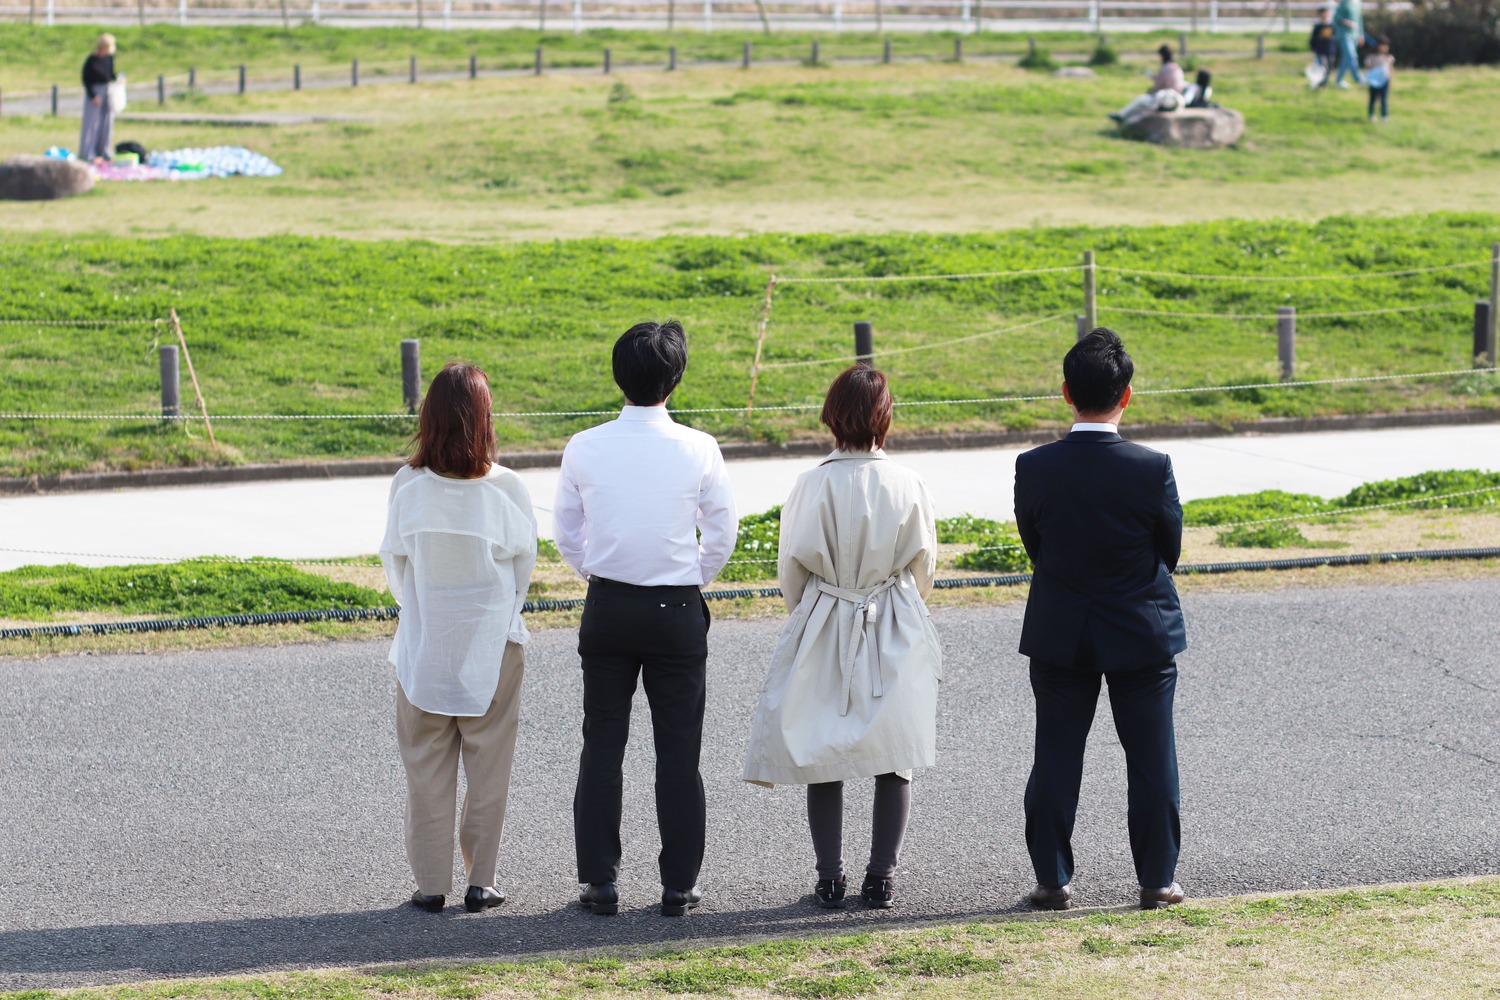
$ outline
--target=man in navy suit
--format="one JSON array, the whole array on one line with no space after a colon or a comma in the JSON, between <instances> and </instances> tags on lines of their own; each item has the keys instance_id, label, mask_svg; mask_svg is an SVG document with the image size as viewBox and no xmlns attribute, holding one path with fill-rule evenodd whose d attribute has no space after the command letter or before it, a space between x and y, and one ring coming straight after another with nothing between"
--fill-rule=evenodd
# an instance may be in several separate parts
<instances>
[{"instance_id":1,"label":"man in navy suit","mask_svg":"<svg viewBox=\"0 0 1500 1000\"><path fill-rule=\"evenodd\" d=\"M1015 500L1018 529L1034 568L1019 648L1028 657L1037 713L1034 764L1025 794L1026 838L1038 883L1029 902L1044 909L1068 909L1074 868L1071 843L1087 739L1102 682L1107 680L1112 714L1127 761L1129 838L1144 909L1180 903L1185 895L1174 879L1180 844L1179 787L1172 714L1177 672L1174 656L1186 648L1185 626L1172 575L1180 555L1182 513L1169 457L1121 438L1117 425L1130 400L1134 364L1116 333L1100 327L1079 341L1065 356L1063 393L1076 419L1067 437L1019 456L1016 467Z\"/></svg>"}]
</instances>

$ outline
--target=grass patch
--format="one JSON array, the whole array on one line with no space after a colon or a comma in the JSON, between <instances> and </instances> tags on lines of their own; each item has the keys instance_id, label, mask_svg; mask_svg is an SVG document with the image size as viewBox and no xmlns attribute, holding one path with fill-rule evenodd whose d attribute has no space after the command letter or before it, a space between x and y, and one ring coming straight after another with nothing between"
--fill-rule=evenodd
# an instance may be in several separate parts
<instances>
[{"instance_id":1,"label":"grass patch","mask_svg":"<svg viewBox=\"0 0 1500 1000\"><path fill-rule=\"evenodd\" d=\"M961 925L879 931L854 937L816 937L727 948L689 949L601 958L525 960L502 963L278 974L216 980L103 987L67 993L81 1000L161 1000L189 995L237 1000L274 996L281 1000L389 1000L529 995L605 998L668 994L823 998L889 995L946 998L971 997L1189 998L1284 994L1288 983L1336 983L1339 997L1376 1000L1393 995L1480 996L1500 977L1500 879L1492 877L1430 884L1206 901L1186 909L1076 917L1005 918ZM0 1000L44 1000L52 992L0 993Z\"/></svg>"},{"instance_id":2,"label":"grass patch","mask_svg":"<svg viewBox=\"0 0 1500 1000\"><path fill-rule=\"evenodd\" d=\"M743 413L767 268L802 276L948 274L1073 263L1090 246L1111 266L1154 269L1179 246L1193 246L1193 266L1211 274L1292 275L1425 266L1474 259L1500 224L1500 216L1472 214L1296 223L1224 222L1139 228L1057 229L965 235L677 237L638 242L607 239L462 248L419 242L356 242L328 239L11 239L0 250L8 281L0 293L2 319L152 319L178 308L208 405L218 414L387 414L401 411L398 340L420 337L429 372L451 357L484 364L494 378L498 411L611 410L622 401L608 374L608 346L623 328L644 317L677 316L689 329L693 365L673 402L678 408L727 407L729 412L681 416L720 438L776 441L819 435L815 411ZM764 362L832 361L762 373L757 405L815 404L850 349L849 328L858 319L875 321L877 358L901 401L1053 392L1080 295L1076 273L1003 280L786 285L776 295ZM217 453L191 424L0 421L0 475L397 454L413 430L410 418L219 422ZM1452 302L1451 314L1407 313L1305 322L1298 343L1305 378L1468 367L1471 342L1465 315L1488 276L1476 267L1384 282L1315 282L1295 286L1298 305L1316 311ZM0 368L7 377L7 409L38 412L93 411L150 414L159 396L151 326L61 327L23 324L0 326ZM1137 397L1131 413L1140 422L1231 421L1268 417L1500 406L1500 377L1467 374L1448 379ZM1120 315L1117 323L1137 360L1139 389L1276 381L1276 354L1265 330L1242 321ZM1102 315L1111 323L1109 308L1221 312L1270 309L1289 293L1284 286L1106 274L1101 280ZM1061 422L1057 403L1041 402L898 408L895 433L1035 426ZM503 448L554 447L598 417L499 419ZM936 347L932 344L1004 329L1030 316L1066 317L1013 334ZM882 358L880 351L923 348Z\"/></svg>"}]
</instances>

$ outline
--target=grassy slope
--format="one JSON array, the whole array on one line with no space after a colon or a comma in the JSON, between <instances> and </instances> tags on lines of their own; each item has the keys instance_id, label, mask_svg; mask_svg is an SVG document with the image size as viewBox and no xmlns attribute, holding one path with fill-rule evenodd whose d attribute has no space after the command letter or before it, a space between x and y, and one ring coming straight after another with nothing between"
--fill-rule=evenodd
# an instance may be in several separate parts
<instances>
[{"instance_id":1,"label":"grassy slope","mask_svg":"<svg viewBox=\"0 0 1500 1000\"><path fill-rule=\"evenodd\" d=\"M60 994L44 991L0 995L0 1000L48 1000L63 996L89 1000L243 1000L273 996L286 1000L349 1000L500 996L615 997L681 995L808 998L881 996L956 997L1188 998L1289 995L1374 1000L1394 995L1439 998L1488 995L1500 970L1500 880L1490 878L1421 885L1207 901L1149 913L1101 913L1073 918L999 919L914 930L889 930L723 947L500 963L295 973L226 979L107 987Z\"/></svg>"},{"instance_id":2,"label":"grassy slope","mask_svg":"<svg viewBox=\"0 0 1500 1000\"><path fill-rule=\"evenodd\" d=\"M0 249L0 318L148 318L178 307L210 409L219 414L389 413L399 409L399 338L422 337L427 371L451 356L472 359L489 369L500 410L610 409L620 402L607 370L608 346L623 328L644 317L678 316L689 328L694 360L675 406L743 407L767 264L787 274L943 274L1072 264L1090 246L1104 265L1152 268L1188 265L1207 273L1285 275L1389 269L1481 260L1500 219L1486 214L1392 220L1330 220L1319 224L1227 222L1177 227L1030 230L966 236L667 238L640 244L603 240L476 247L321 240L13 240ZM1485 289L1483 267L1394 279L1286 284L1211 282L1103 274L1100 316L1123 332L1138 361L1137 389L1275 381L1274 323L1110 314L1109 307L1206 312L1268 312L1289 301L1305 313L1451 302L1443 311L1304 321L1299 325L1299 376L1309 378L1466 367L1470 362L1470 302ZM997 280L784 286L776 296L765 360L836 359L835 363L768 371L761 379L757 405L813 402L849 353L852 321L875 321L878 352L1002 329L1023 319L1057 313L1070 317L1025 331L883 359L901 400L942 399L1056 391L1058 359L1072 341L1080 278L1076 272ZM396 454L412 427L406 420L219 422L225 453L211 455L200 433L144 421L125 423L0 421L0 474L28 474L87 468ZM0 362L8 380L3 410L152 413L159 389L150 328L0 325ZM1492 374L1446 380L1138 397L1133 412L1144 422L1497 405L1500 385ZM1056 402L902 409L897 430L1023 428L1059 419ZM727 414L683 418L721 436L777 439L816 430L811 414ZM555 445L596 418L499 420L503 448Z\"/></svg>"},{"instance_id":3,"label":"grassy slope","mask_svg":"<svg viewBox=\"0 0 1500 1000\"><path fill-rule=\"evenodd\" d=\"M452 241L703 232L965 231L1044 224L1164 222L1205 218L1382 214L1440 209L1500 211L1500 189L1491 182L1500 154L1500 70L1485 67L1402 74L1393 94L1393 123L1372 128L1364 121L1362 92L1310 94L1297 73L1302 57L1275 55L1264 60L1212 60L1219 99L1247 114L1248 132L1239 148L1212 152L1164 149L1118 139L1104 116L1141 90L1143 59L1086 80L1061 80L996 63L731 69L574 75L172 100L166 111L346 114L370 119L253 129L122 122L117 133L155 148L248 143L287 167L277 180L102 186L85 198L12 208L7 221L13 230L250 236L283 233L370 238L416 236ZM76 143L73 119L7 119L0 126L0 155ZM626 84L635 99L610 101L613 84Z\"/></svg>"}]
</instances>

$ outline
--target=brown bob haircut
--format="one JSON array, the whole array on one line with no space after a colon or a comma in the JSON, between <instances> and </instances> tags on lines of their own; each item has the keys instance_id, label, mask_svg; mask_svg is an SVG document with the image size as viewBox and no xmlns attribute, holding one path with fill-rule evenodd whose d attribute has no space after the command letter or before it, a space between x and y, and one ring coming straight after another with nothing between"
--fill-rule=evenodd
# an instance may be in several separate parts
<instances>
[{"instance_id":1,"label":"brown bob haircut","mask_svg":"<svg viewBox=\"0 0 1500 1000\"><path fill-rule=\"evenodd\" d=\"M433 379L420 409L418 428L413 440L414 452L408 463L415 468L429 467L436 473L476 479L488 473L497 447L492 418L492 396L486 373L475 365L450 361Z\"/></svg>"},{"instance_id":2,"label":"brown bob haircut","mask_svg":"<svg viewBox=\"0 0 1500 1000\"><path fill-rule=\"evenodd\" d=\"M893 402L884 373L864 365L855 365L846 369L835 378L827 393L820 417L821 421L832 431L838 449L842 451L874 450L883 446L893 416Z\"/></svg>"}]
</instances>

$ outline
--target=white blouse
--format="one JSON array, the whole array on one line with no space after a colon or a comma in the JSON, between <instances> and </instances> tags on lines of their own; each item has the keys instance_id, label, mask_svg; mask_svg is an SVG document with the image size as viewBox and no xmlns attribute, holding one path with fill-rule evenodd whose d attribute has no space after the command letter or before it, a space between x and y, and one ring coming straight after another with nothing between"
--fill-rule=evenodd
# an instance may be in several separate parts
<instances>
[{"instance_id":1,"label":"white blouse","mask_svg":"<svg viewBox=\"0 0 1500 1000\"><path fill-rule=\"evenodd\" d=\"M536 559L537 529L528 491L516 473L496 465L480 479L450 479L425 468L402 467L393 479L389 502L387 527L380 551L390 589L402 611L389 657L408 701L425 712L451 716L481 716L487 712L497 690L506 642L526 643L528 636L521 614Z\"/></svg>"}]
</instances>

